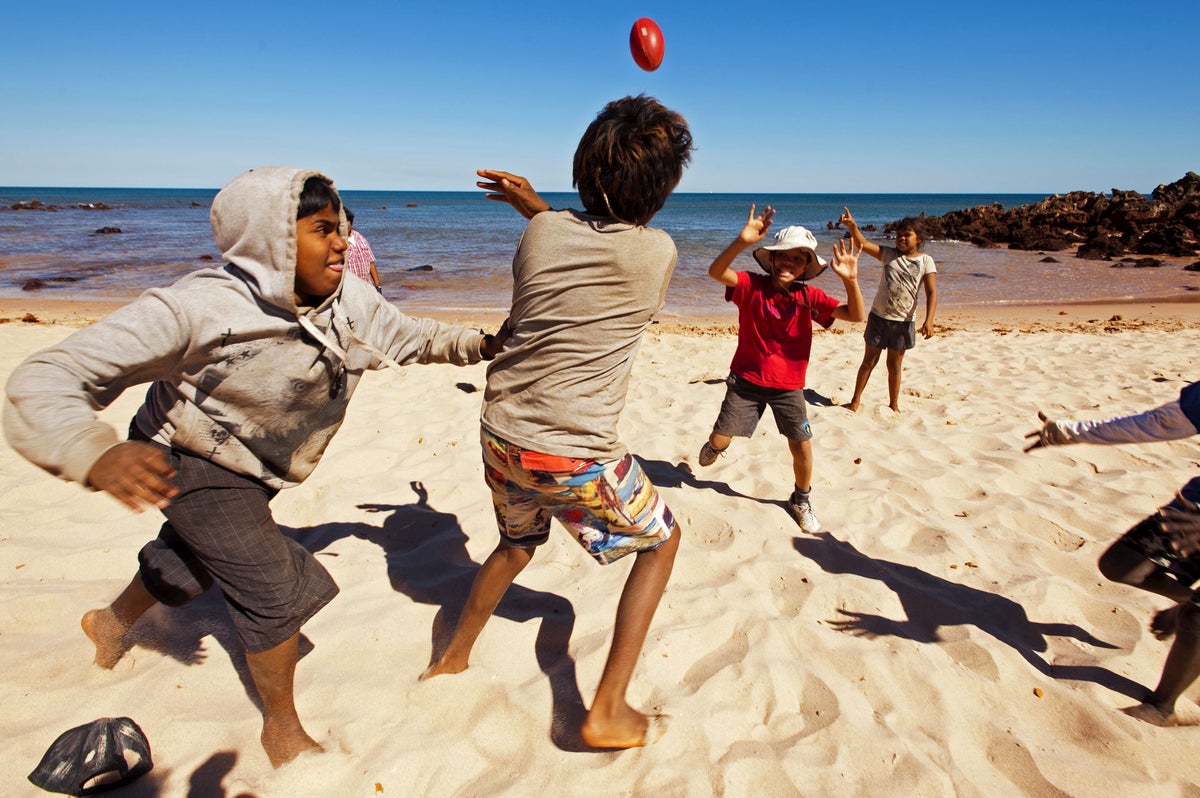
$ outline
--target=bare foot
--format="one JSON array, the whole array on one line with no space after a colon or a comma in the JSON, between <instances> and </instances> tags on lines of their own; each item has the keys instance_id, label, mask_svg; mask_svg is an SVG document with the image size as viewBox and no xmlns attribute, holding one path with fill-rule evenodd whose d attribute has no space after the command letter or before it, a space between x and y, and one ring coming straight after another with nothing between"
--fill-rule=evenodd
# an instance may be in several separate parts
<instances>
[{"instance_id":1,"label":"bare foot","mask_svg":"<svg viewBox=\"0 0 1200 798\"><path fill-rule=\"evenodd\" d=\"M263 747L273 767L278 768L307 752L323 752L324 748L314 740L298 724L287 727L276 727L265 722L260 739Z\"/></svg>"},{"instance_id":2,"label":"bare foot","mask_svg":"<svg viewBox=\"0 0 1200 798\"><path fill-rule=\"evenodd\" d=\"M111 670L126 652L132 647L126 640L130 627L122 623L110 606L103 609L88 611L81 619L81 627L94 644L96 649L94 663L100 667Z\"/></svg>"},{"instance_id":3,"label":"bare foot","mask_svg":"<svg viewBox=\"0 0 1200 798\"><path fill-rule=\"evenodd\" d=\"M1182 606L1181 604L1161 611L1154 616L1150 625L1150 630L1156 639L1161 640L1167 640L1175 634L1177 626L1178 616Z\"/></svg>"},{"instance_id":4,"label":"bare foot","mask_svg":"<svg viewBox=\"0 0 1200 798\"><path fill-rule=\"evenodd\" d=\"M901 413L901 408L897 405L889 405L889 408L896 413L899 414Z\"/></svg>"},{"instance_id":5,"label":"bare foot","mask_svg":"<svg viewBox=\"0 0 1200 798\"><path fill-rule=\"evenodd\" d=\"M1174 712L1166 712L1149 703L1143 703L1138 705L1125 708L1120 711L1130 716L1159 727L1170 727L1178 725L1176 717Z\"/></svg>"},{"instance_id":6,"label":"bare foot","mask_svg":"<svg viewBox=\"0 0 1200 798\"><path fill-rule=\"evenodd\" d=\"M592 748L625 749L645 746L657 742L666 731L669 724L669 715L644 715L630 709L628 714L621 717L603 721L593 718L591 713L581 728L581 738Z\"/></svg>"},{"instance_id":7,"label":"bare foot","mask_svg":"<svg viewBox=\"0 0 1200 798\"><path fill-rule=\"evenodd\" d=\"M467 669L468 663L464 661L451 661L444 656L429 666L419 677L419 681L424 681L439 675L448 675L460 673Z\"/></svg>"},{"instance_id":8,"label":"bare foot","mask_svg":"<svg viewBox=\"0 0 1200 798\"><path fill-rule=\"evenodd\" d=\"M853 401L842 406L852 412L857 412L859 408L859 402Z\"/></svg>"}]
</instances>

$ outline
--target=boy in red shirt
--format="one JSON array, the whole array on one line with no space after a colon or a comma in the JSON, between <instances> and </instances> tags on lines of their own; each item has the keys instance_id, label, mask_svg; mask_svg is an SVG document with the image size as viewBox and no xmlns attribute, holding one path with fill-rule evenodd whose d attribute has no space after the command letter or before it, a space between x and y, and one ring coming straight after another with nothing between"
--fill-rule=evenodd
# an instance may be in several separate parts
<instances>
[{"instance_id":1,"label":"boy in red shirt","mask_svg":"<svg viewBox=\"0 0 1200 798\"><path fill-rule=\"evenodd\" d=\"M816 254L817 240L802 226L787 227L776 233L773 243L754 250L754 257L769 276L737 271L730 266L740 252L764 239L776 212L770 206L756 216L752 205L748 220L738 237L713 261L708 274L726 287L726 298L739 308L738 344L731 365L726 395L712 432L698 455L701 467L711 465L729 446L733 437L750 437L767 406L771 406L779 432L786 438L792 456L795 487L788 501L788 509L805 532L813 533L821 529L810 500L813 463L810 428L803 391L812 342L812 323L829 328L837 318L857 323L866 319L863 299L857 280L859 243L839 240L834 246L833 271L843 280L848 300L843 303L807 283L821 273L828 264Z\"/></svg>"}]
</instances>

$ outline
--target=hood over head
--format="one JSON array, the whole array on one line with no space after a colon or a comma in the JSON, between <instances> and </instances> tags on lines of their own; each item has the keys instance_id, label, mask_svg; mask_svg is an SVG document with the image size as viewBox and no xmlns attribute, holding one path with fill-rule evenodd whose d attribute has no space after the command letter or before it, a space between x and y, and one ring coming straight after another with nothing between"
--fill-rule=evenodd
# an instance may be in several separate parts
<instances>
[{"instance_id":1,"label":"hood over head","mask_svg":"<svg viewBox=\"0 0 1200 798\"><path fill-rule=\"evenodd\" d=\"M210 219L215 241L224 259L241 273L254 294L267 303L293 314L297 311L295 300L295 278L297 247L296 224L300 196L306 181L312 177L325 177L319 171L284 167L262 167L246 171L227 184L212 201ZM338 212L345 230L344 212Z\"/></svg>"}]
</instances>

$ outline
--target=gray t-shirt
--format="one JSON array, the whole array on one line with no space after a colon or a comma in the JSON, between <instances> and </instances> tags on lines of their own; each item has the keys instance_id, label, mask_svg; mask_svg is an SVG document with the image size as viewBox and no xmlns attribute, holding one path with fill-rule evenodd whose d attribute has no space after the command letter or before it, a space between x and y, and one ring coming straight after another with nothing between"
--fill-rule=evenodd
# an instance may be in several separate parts
<instances>
[{"instance_id":1,"label":"gray t-shirt","mask_svg":"<svg viewBox=\"0 0 1200 798\"><path fill-rule=\"evenodd\" d=\"M913 321L918 304L918 290L924 275L937 272L934 260L928 254L920 253L912 257L904 256L896 248L881 246L880 260L884 263L881 278L870 312L885 319L900 321Z\"/></svg>"},{"instance_id":2,"label":"gray t-shirt","mask_svg":"<svg viewBox=\"0 0 1200 798\"><path fill-rule=\"evenodd\" d=\"M605 460L623 457L627 449L617 439L617 423L625 402L633 359L639 342L654 313L661 309L677 256L673 240L662 230L625 224L571 210L539 213L528 223L513 261L514 286L510 322L514 334L488 368L481 421L486 430L522 447L549 454Z\"/></svg>"}]
</instances>

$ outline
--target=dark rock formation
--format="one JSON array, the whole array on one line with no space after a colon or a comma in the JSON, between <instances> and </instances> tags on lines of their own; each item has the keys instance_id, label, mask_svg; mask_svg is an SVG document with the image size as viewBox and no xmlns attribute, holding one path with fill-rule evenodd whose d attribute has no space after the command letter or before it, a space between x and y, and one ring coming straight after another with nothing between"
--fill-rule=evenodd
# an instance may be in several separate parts
<instances>
[{"instance_id":1,"label":"dark rock formation","mask_svg":"<svg viewBox=\"0 0 1200 798\"><path fill-rule=\"evenodd\" d=\"M94 231L95 234L118 234L122 232L122 231L119 227L105 226Z\"/></svg>"},{"instance_id":2,"label":"dark rock formation","mask_svg":"<svg viewBox=\"0 0 1200 798\"><path fill-rule=\"evenodd\" d=\"M1113 189L1110 195L1079 191L1048 197L1036 203L1006 210L998 203L951 212L939 217L921 217L926 239L948 239L968 241L984 247L1006 244L1011 249L1035 251L1060 251L1079 244L1077 257L1104 260L1129 254L1184 257L1195 255L1200 249L1200 175L1190 172L1174 183L1158 186L1149 197L1136 192ZM894 232L895 222L885 226L885 231Z\"/></svg>"},{"instance_id":3,"label":"dark rock formation","mask_svg":"<svg viewBox=\"0 0 1200 798\"><path fill-rule=\"evenodd\" d=\"M48 205L35 198L28 201L19 201L9 206L11 210L23 211L26 210L34 210L56 212L59 210L59 206L53 205ZM93 203L78 203L70 207L85 210L110 210L112 207L102 202L95 202Z\"/></svg>"}]
</instances>

